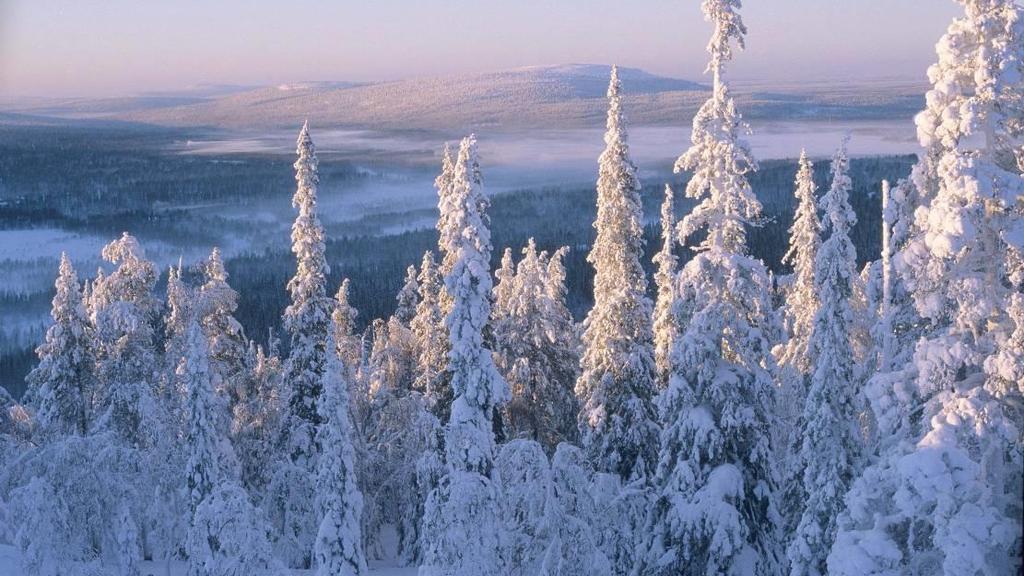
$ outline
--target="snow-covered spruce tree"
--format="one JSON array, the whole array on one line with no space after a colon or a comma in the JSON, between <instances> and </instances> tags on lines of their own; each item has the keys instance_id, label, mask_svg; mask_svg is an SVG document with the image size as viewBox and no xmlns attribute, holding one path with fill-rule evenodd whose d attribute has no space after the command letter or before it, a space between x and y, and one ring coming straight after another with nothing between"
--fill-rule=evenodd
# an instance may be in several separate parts
<instances>
[{"instance_id":1,"label":"snow-covered spruce tree","mask_svg":"<svg viewBox=\"0 0 1024 576\"><path fill-rule=\"evenodd\" d=\"M281 363L272 340L269 352L251 342L247 362L252 368L251 393L244 402L236 406L233 418L231 434L236 455L239 461L239 474L242 486L258 501L262 499L274 468L275 446L283 410L281 392Z\"/></svg>"},{"instance_id":2,"label":"snow-covered spruce tree","mask_svg":"<svg viewBox=\"0 0 1024 576\"><path fill-rule=\"evenodd\" d=\"M113 430L130 445L141 446L150 441L153 430L146 423L146 413L151 409L157 369L153 342L154 330L153 321L157 311L157 302L151 293L157 278L154 264L147 260L141 246L133 236L126 234L103 248L102 255L105 260L118 266L108 275L99 275L93 286L90 299L91 319L96 335L99 416L97 424L106 429Z\"/></svg>"},{"instance_id":3,"label":"snow-covered spruce tree","mask_svg":"<svg viewBox=\"0 0 1024 576\"><path fill-rule=\"evenodd\" d=\"M449 366L454 397L445 440L447 474L428 497L423 524L423 562L419 569L420 576L476 574L483 576L499 573L498 542L498 521L494 487L491 481L494 445L492 426L494 409L509 398L508 386L495 369L490 351L483 344L483 331L490 312L491 277L489 267L491 247L488 220L484 211L489 203L480 186L475 135L462 140L454 170L451 201L445 215L453 229L462 231L448 251L456 256L451 271L445 278L446 288L452 299L452 308L446 319L450 341Z\"/></svg>"},{"instance_id":4,"label":"snow-covered spruce tree","mask_svg":"<svg viewBox=\"0 0 1024 576\"><path fill-rule=\"evenodd\" d=\"M779 364L779 378L778 427L776 431L776 447L785 448L783 492L781 496L785 513L785 527L787 532L794 530L800 518L804 495L802 488L803 470L799 455L802 438L800 426L807 394L811 363L809 341L819 304L815 284L815 263L821 243L821 223L818 216L818 205L813 177L813 165L802 149L795 181L796 210L790 230L789 248L782 262L793 266L793 273L785 279L785 301L781 309L787 340L774 348L773 352Z\"/></svg>"},{"instance_id":5,"label":"snow-covered spruce tree","mask_svg":"<svg viewBox=\"0 0 1024 576\"><path fill-rule=\"evenodd\" d=\"M832 185L820 201L825 218L821 230L828 235L816 255L814 273L815 299L819 302L808 337L811 372L809 389L798 431L801 435L797 464L802 473L801 497L791 502L803 510L787 550L791 576L827 574L825 561L835 536L835 521L843 505L843 499L855 472L855 464L861 450L855 402L858 388L851 337L853 317L850 301L854 291L856 254L849 233L857 218L847 199L852 186L848 173L849 164L845 143L832 160Z\"/></svg>"},{"instance_id":6,"label":"snow-covered spruce tree","mask_svg":"<svg viewBox=\"0 0 1024 576\"><path fill-rule=\"evenodd\" d=\"M274 552L292 567L307 567L311 564L317 514L315 510L315 462L318 451L314 435L319 422L317 407L326 361L331 352L327 348L331 319L332 305L326 291L326 277L329 271L325 256L324 231L317 215L317 159L307 123L303 127L297 142L298 159L295 163L297 189L291 204L299 211L292 228L293 251L297 261L297 271L288 284L291 301L284 314L283 323L290 336L290 351L283 370L282 380L286 391L286 415L282 418L280 445L284 459L276 465L264 502L276 536Z\"/></svg>"},{"instance_id":7,"label":"snow-covered spruce tree","mask_svg":"<svg viewBox=\"0 0 1024 576\"><path fill-rule=\"evenodd\" d=\"M913 354L916 343L924 333L925 326L914 305L913 299L902 276L898 272L903 250L912 232L914 205L914 184L909 179L901 179L894 188L883 182L883 243L876 288L877 319L871 333L877 356L878 372L869 376L864 386L864 394L876 429L877 443L885 449L914 435L911 424L911 416L919 405L919 399L913 385L916 375ZM869 283L867 296L872 297Z\"/></svg>"},{"instance_id":8,"label":"snow-covered spruce tree","mask_svg":"<svg viewBox=\"0 0 1024 576\"><path fill-rule=\"evenodd\" d=\"M341 283L335 297L334 308L332 314L332 323L336 354L342 361L343 366L349 377L354 377L360 367L362 354L360 338L356 333L356 320L359 312L349 303L350 291L350 280L346 277Z\"/></svg>"},{"instance_id":9,"label":"snow-covered spruce tree","mask_svg":"<svg viewBox=\"0 0 1024 576\"><path fill-rule=\"evenodd\" d=\"M557 378L564 382L564 391L558 404L559 408L553 412L563 414L556 419L563 423L555 425L560 431L563 441L576 443L578 439L578 427L573 425L574 415L578 413L579 403L574 394L574 384L579 375L581 342L578 327L567 305L567 276L564 264L564 259L570 248L562 246L548 258L544 276L545 292L543 316L545 325L550 332L550 355L554 374L558 374ZM552 393L553 399L559 395L557 390Z\"/></svg>"},{"instance_id":10,"label":"snow-covered spruce tree","mask_svg":"<svg viewBox=\"0 0 1024 576\"><path fill-rule=\"evenodd\" d=\"M180 400L185 396L176 388L175 375L178 362L184 353L186 335L190 320L193 316L194 298L189 288L183 280L183 263L180 258L177 266L168 267L163 319L163 367L160 395L165 403L173 409L175 417L180 417Z\"/></svg>"},{"instance_id":11,"label":"snow-covered spruce tree","mask_svg":"<svg viewBox=\"0 0 1024 576\"><path fill-rule=\"evenodd\" d=\"M495 272L495 283L492 293L492 322L496 322L507 316L510 304L516 272L513 254L511 247L505 247L499 267Z\"/></svg>"},{"instance_id":12,"label":"snow-covered spruce tree","mask_svg":"<svg viewBox=\"0 0 1024 576\"><path fill-rule=\"evenodd\" d=\"M217 393L227 401L228 414L233 413L237 405L245 400L251 392L250 368L247 363L248 350L249 346L242 327L234 315L238 305L238 293L227 283L228 277L218 248L214 248L202 267L205 282L198 290L198 302L201 325L209 343L209 354L214 386Z\"/></svg>"},{"instance_id":13,"label":"snow-covered spruce tree","mask_svg":"<svg viewBox=\"0 0 1024 576\"><path fill-rule=\"evenodd\" d=\"M567 304L567 274L564 263L565 256L569 253L569 247L561 247L552 254L548 260L545 280L547 297L545 301L546 307L545 316L549 325L554 332L553 338L556 346L574 355L577 359L571 362L566 361L574 371L579 369L578 355L580 346L579 331Z\"/></svg>"},{"instance_id":14,"label":"snow-covered spruce tree","mask_svg":"<svg viewBox=\"0 0 1024 576\"><path fill-rule=\"evenodd\" d=\"M583 452L574 446L564 443L558 446L552 459L551 472L551 490L547 497L547 503L542 531L548 541L538 576L612 576L612 564L599 547L595 534L598 524L610 520L597 515L592 488L593 470L589 467Z\"/></svg>"},{"instance_id":15,"label":"snow-covered spruce tree","mask_svg":"<svg viewBox=\"0 0 1024 576\"><path fill-rule=\"evenodd\" d=\"M218 424L223 405L219 402L213 387L208 345L199 325L194 319L187 330L184 354L180 360L176 373L179 385L186 394L186 414L188 426L188 460L186 466L186 477L192 514L198 506L225 477L226 456Z\"/></svg>"},{"instance_id":16,"label":"snow-covered spruce tree","mask_svg":"<svg viewBox=\"0 0 1024 576\"><path fill-rule=\"evenodd\" d=\"M41 362L25 379L31 389L30 395L36 408L36 425L46 436L57 437L72 434L85 434L88 428L88 412L94 372L93 338L92 329L83 303L81 287L70 259L63 252L55 285L56 293L52 301L51 316L54 322L47 330L45 340L35 351Z\"/></svg>"},{"instance_id":17,"label":"snow-covered spruce tree","mask_svg":"<svg viewBox=\"0 0 1024 576\"><path fill-rule=\"evenodd\" d=\"M654 277L657 288L657 294L653 316L653 327L655 350L655 358L657 369L659 390L666 388L670 367L670 354L680 330L675 314L675 285L678 263L678 258L674 252L676 220L674 210L674 192L670 185L665 185L665 197L661 209L662 248L654 257L654 263L658 266Z\"/></svg>"},{"instance_id":18,"label":"snow-covered spruce tree","mask_svg":"<svg viewBox=\"0 0 1024 576\"><path fill-rule=\"evenodd\" d=\"M189 576L284 576L290 573L273 555L269 541L269 528L260 510L252 505L245 490L233 482L223 482L197 507L186 545L190 559Z\"/></svg>"},{"instance_id":19,"label":"snow-covered spruce tree","mask_svg":"<svg viewBox=\"0 0 1024 576\"><path fill-rule=\"evenodd\" d=\"M588 257L595 270L594 287L594 304L584 323L581 373L576 383L575 392L582 405L578 420L584 449L599 471L614 472L626 479L645 479L652 473L656 457L658 428L652 399L656 391L650 299L646 296L647 280L640 262L643 250L641 188L629 151L625 120L621 107L620 84L617 69L613 66L608 92L609 106L605 138L606 148L600 157L597 196L596 238Z\"/></svg>"},{"instance_id":20,"label":"snow-covered spruce tree","mask_svg":"<svg viewBox=\"0 0 1024 576\"><path fill-rule=\"evenodd\" d=\"M214 388L209 346L198 319L193 319L187 330L185 352L176 371L180 384L187 394L186 407L188 426L188 458L186 466L186 476L189 495L190 519L186 543L189 576L204 576L214 574L249 574L246 569L259 571L270 565L265 551L270 549L264 528L261 534L262 519L258 520L245 492L235 483L234 458L231 447L218 424L225 407ZM239 541L255 545L253 550L239 550L233 543ZM244 502L225 502L235 498L243 498ZM213 513L221 514L216 518L210 517Z\"/></svg>"},{"instance_id":21,"label":"snow-covered spruce tree","mask_svg":"<svg viewBox=\"0 0 1024 576\"><path fill-rule=\"evenodd\" d=\"M1024 425L1020 412L1021 380L1008 387L994 358L1004 358L1004 347L1016 340L1015 303L1022 291L1021 258L1024 241L1022 161L1022 93L1024 89L1024 10L1010 0L961 0L966 15L955 20L937 46L939 62L928 70L933 86L927 97L928 109L917 117L919 139L935 169L935 191L915 213L915 231L896 261L926 327L913 355L917 374L913 385L916 407L903 413L920 416L917 426L912 419L910 441L889 446L852 486L827 567L832 574L1012 574L1021 564L1021 469L1019 432Z\"/></svg>"},{"instance_id":22,"label":"snow-covered spruce tree","mask_svg":"<svg viewBox=\"0 0 1024 576\"><path fill-rule=\"evenodd\" d=\"M438 194L438 203L439 215L436 227L438 231L438 253L441 259L437 272L440 279L437 302L442 318L446 318L450 312L452 304L452 297L445 284L445 279L451 272L456 257L455 250L461 231L456 228L452 215L457 209L454 189L457 155L453 153L447 142L443 150L441 172L434 181ZM451 382L451 374L447 369L447 357L449 342L446 323L442 322L439 327L443 331L444 357L444 370L434 373L433 392L428 391L427 398L432 411L439 420L446 423L449 419L453 394ZM469 177L477 186L481 186L479 166L475 165L468 169Z\"/></svg>"},{"instance_id":23,"label":"snow-covered spruce tree","mask_svg":"<svg viewBox=\"0 0 1024 576\"><path fill-rule=\"evenodd\" d=\"M772 332L769 278L762 263L746 254L745 226L759 221L762 207L753 194L746 175L757 166L739 132L744 128L723 77L724 65L732 56L732 41L742 47L746 29L738 12L740 0L704 0L702 10L715 29L708 47L714 81L712 96L693 119L692 147L677 160L676 169L693 171L686 194L701 201L681 222L678 229L682 241L706 227L706 236L693 259L682 268L678 287L680 317L686 328L672 354L673 369L666 391L658 398L662 425L660 458L654 482L655 500L648 517L649 542L640 553L634 572L641 575L696 574L776 574L780 571L779 518L774 504L776 484L772 438L774 426L774 386L769 345Z\"/></svg>"},{"instance_id":24,"label":"snow-covered spruce tree","mask_svg":"<svg viewBox=\"0 0 1024 576\"><path fill-rule=\"evenodd\" d=\"M289 456L295 461L313 458L317 452L313 439L319 420L316 404L320 394L323 373L328 354L325 347L331 320L331 302L326 293L326 277L329 271L325 255L325 234L317 214L318 162L307 122L301 130L297 143L298 158L295 164L297 188L291 204L299 211L292 228L292 249L297 261L297 271L288 284L291 302L284 314L284 325L290 335L291 344L284 372L284 381L289 388L287 434Z\"/></svg>"},{"instance_id":25,"label":"snow-covered spruce tree","mask_svg":"<svg viewBox=\"0 0 1024 576\"><path fill-rule=\"evenodd\" d=\"M883 331L878 335L879 367L882 372L891 371L911 363L913 349L920 335L922 322L914 307L912 298L897 270L897 261L900 252L909 240L915 207L912 203L912 182L902 178L894 188L883 182L883 223L885 229L882 258L882 287L879 328Z\"/></svg>"},{"instance_id":26,"label":"snow-covered spruce tree","mask_svg":"<svg viewBox=\"0 0 1024 576\"><path fill-rule=\"evenodd\" d=\"M418 270L413 264L407 267L404 283L397 297L397 306L394 316L405 327L409 327L415 315L417 306L419 299L419 287L417 278Z\"/></svg>"},{"instance_id":27,"label":"snow-covered spruce tree","mask_svg":"<svg viewBox=\"0 0 1024 576\"><path fill-rule=\"evenodd\" d=\"M505 307L500 315L492 314L492 331L494 336L497 367L510 386L511 398L503 409L505 438L527 438L539 442L550 455L560 442L575 440L575 421L579 408L573 392L573 384L577 376L578 356L570 327L565 326L559 303L553 300L559 297L558 289L551 290L548 275L550 257L544 252L538 253L532 237L523 251L523 256L514 275L501 277L503 292L498 292L495 305ZM563 332L569 329L569 337Z\"/></svg>"},{"instance_id":28,"label":"snow-covered spruce tree","mask_svg":"<svg viewBox=\"0 0 1024 576\"><path fill-rule=\"evenodd\" d=\"M67 544L72 540L67 520L70 515L62 493L58 492L46 479L38 476L33 478L24 486L17 488L12 494L11 515L19 520L10 525L12 542L20 551L20 567L23 574L37 576L55 576L70 573L74 565L73 548Z\"/></svg>"},{"instance_id":29,"label":"snow-covered spruce tree","mask_svg":"<svg viewBox=\"0 0 1024 576\"><path fill-rule=\"evenodd\" d=\"M386 322L380 319L374 320L374 342L367 368L368 390L371 400L376 402L382 394L400 398L411 390L415 375L416 359L414 338L411 331L399 321L395 315Z\"/></svg>"},{"instance_id":30,"label":"snow-covered spruce tree","mask_svg":"<svg viewBox=\"0 0 1024 576\"><path fill-rule=\"evenodd\" d=\"M800 413L806 392L803 379L811 370L809 340L815 315L818 308L814 271L816 258L821 242L820 234L821 226L817 212L816 186L813 180L813 165L806 155L806 151L801 151L795 183L795 195L797 199L797 207L790 230L789 249L783 258L783 263L793 266L793 273L786 287L783 310L788 340L780 349L777 359L780 367L796 372L789 377L796 380L796 394L786 394L787 406L796 406L794 417Z\"/></svg>"},{"instance_id":31,"label":"snow-covered spruce tree","mask_svg":"<svg viewBox=\"0 0 1024 576\"><path fill-rule=\"evenodd\" d=\"M315 543L315 561L317 574L321 576L355 576L367 573L367 569L360 523L364 499L357 486L352 439L353 432L349 417L349 385L340 358L329 354L324 374L322 398L318 406L321 421L317 433L317 440L322 450L319 458L316 494L322 515ZM333 347L333 339L329 338L328 345Z\"/></svg>"},{"instance_id":32,"label":"snow-covered spruce tree","mask_svg":"<svg viewBox=\"0 0 1024 576\"><path fill-rule=\"evenodd\" d=\"M442 164L441 173L435 178L435 187L438 193L438 203L439 215L436 227L439 233L438 248L441 259L439 271L442 278L449 274L454 264L454 255L450 249L457 241L458 232L454 227L451 216L453 209L453 190L456 155L452 151L450 146L446 141L442 155ZM443 312L447 315L451 302L442 284L441 303Z\"/></svg>"},{"instance_id":33,"label":"snow-covered spruce tree","mask_svg":"<svg viewBox=\"0 0 1024 576\"><path fill-rule=\"evenodd\" d=\"M499 491L498 504L503 532L501 556L507 568L508 576L535 576L552 537L551 533L556 527L544 522L549 505L548 499L553 495L551 483L551 474L547 456L539 443L530 440L519 439L503 444L498 452L495 463L495 478Z\"/></svg>"},{"instance_id":34,"label":"snow-covered spruce tree","mask_svg":"<svg viewBox=\"0 0 1024 576\"><path fill-rule=\"evenodd\" d=\"M411 327L417 343L418 356L414 388L423 394L427 405L439 420L446 421L450 413L452 392L447 372L448 335L444 323L444 315L441 308L441 298L443 291L442 280L432 252L427 251L424 255L419 274L419 290L420 298Z\"/></svg>"}]
</instances>

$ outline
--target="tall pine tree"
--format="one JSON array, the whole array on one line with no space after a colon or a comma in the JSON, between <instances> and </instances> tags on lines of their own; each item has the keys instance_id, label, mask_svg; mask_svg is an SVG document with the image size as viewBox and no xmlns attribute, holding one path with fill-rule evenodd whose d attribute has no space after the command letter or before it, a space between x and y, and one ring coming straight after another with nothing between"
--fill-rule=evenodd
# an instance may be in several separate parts
<instances>
[{"instance_id":1,"label":"tall pine tree","mask_svg":"<svg viewBox=\"0 0 1024 576\"><path fill-rule=\"evenodd\" d=\"M451 237L445 253L455 255L451 270L445 277L445 286L452 299L452 308L446 319L450 344L449 367L454 398L445 435L446 475L428 497L424 520L424 559L418 573L422 576L475 574L483 576L499 573L500 563L497 555L498 533L495 489L491 481L494 451L493 410L509 397L508 387L494 366L491 353L484 344L483 332L490 313L491 277L489 267L491 246L486 209L488 202L481 189L475 137L470 135L462 141L454 168L450 201L442 216L459 234Z\"/></svg>"},{"instance_id":2,"label":"tall pine tree","mask_svg":"<svg viewBox=\"0 0 1024 576\"><path fill-rule=\"evenodd\" d=\"M670 369L670 354L680 330L675 313L675 285L677 273L678 259L674 252L676 219L674 212L674 192L669 184L665 186L665 197L661 209L662 248L654 258L654 262L657 266L655 281L657 288L657 295L653 317L653 325L655 349L655 358L658 374L659 389L663 390L667 385Z\"/></svg>"},{"instance_id":3,"label":"tall pine tree","mask_svg":"<svg viewBox=\"0 0 1024 576\"><path fill-rule=\"evenodd\" d=\"M214 378L214 388L227 402L228 413L233 413L236 406L250 394L249 368L247 364L248 343L241 325L234 315L238 306L238 294L228 283L228 275L218 248L214 248L202 267L204 282L198 291L201 325L208 340L211 367Z\"/></svg>"},{"instance_id":4,"label":"tall pine tree","mask_svg":"<svg viewBox=\"0 0 1024 576\"><path fill-rule=\"evenodd\" d=\"M176 372L180 385L186 394L189 453L186 469L186 476L192 515L199 505L225 478L223 467L225 458L220 445L221 436L217 424L222 406L218 401L213 387L208 345L197 322L192 321L187 329L184 354L181 358Z\"/></svg>"},{"instance_id":5,"label":"tall pine tree","mask_svg":"<svg viewBox=\"0 0 1024 576\"><path fill-rule=\"evenodd\" d=\"M154 347L154 321L157 311L157 302L152 293L156 280L156 268L147 258L136 238L124 232L121 238L104 247L102 255L105 260L117 266L109 275L99 275L93 285L90 304L92 321L96 336L97 372L99 383L100 425L114 431L130 445L143 446L152 440L152 422L147 415L155 389L156 359Z\"/></svg>"},{"instance_id":6,"label":"tall pine tree","mask_svg":"<svg viewBox=\"0 0 1024 576\"><path fill-rule=\"evenodd\" d=\"M535 243L531 237L515 273L506 272L500 280L506 292L495 299L492 327L498 368L510 386L511 398L503 411L505 438L527 438L539 442L550 455L560 442L574 440L576 435L575 419L579 408L573 390L579 360L572 327L566 325L561 290L555 285L559 280L548 277L552 258L560 259L564 251L560 250L551 258L545 252L538 252Z\"/></svg>"},{"instance_id":7,"label":"tall pine tree","mask_svg":"<svg viewBox=\"0 0 1024 576\"><path fill-rule=\"evenodd\" d=\"M28 394L36 408L36 422L46 435L57 437L72 434L84 435L88 429L89 407L94 375L93 334L85 308L77 275L67 254L62 252L58 276L55 283L56 293L52 301L51 316L54 322L47 330L44 342L35 351L41 362L26 378L30 390Z\"/></svg>"},{"instance_id":8,"label":"tall pine tree","mask_svg":"<svg viewBox=\"0 0 1024 576\"><path fill-rule=\"evenodd\" d=\"M848 174L849 164L845 143L832 160L832 185L820 201L825 218L821 229L828 235L816 256L814 273L815 299L820 303L814 315L808 342L812 369L809 388L799 428L801 438L797 462L802 475L801 498L792 503L801 505L802 513L787 550L791 576L827 574L826 559L836 533L836 519L843 506L843 498L851 482L860 450L860 442L855 402L858 390L851 336L854 321L851 300L854 291L856 252L849 234L857 219L848 201L852 184Z\"/></svg>"},{"instance_id":9,"label":"tall pine tree","mask_svg":"<svg viewBox=\"0 0 1024 576\"><path fill-rule=\"evenodd\" d=\"M915 174L916 195L927 203L916 209L912 238L898 255L898 267L920 315L928 324L914 351L913 395L895 397L913 404L898 412L907 415L910 441L892 445L854 482L827 565L832 574L1008 574L1020 569L1022 543L1020 489L1022 482L1019 431L1024 423L1020 408L1023 379L1010 386L999 376L1002 356L1017 330L1014 309L1024 287L1024 204L1024 126L1020 121L1024 111L1024 8L1011 0L958 0L965 10L937 45L938 62L928 70L933 87L927 96L927 109L917 116L918 136L924 151Z\"/></svg>"},{"instance_id":10,"label":"tall pine tree","mask_svg":"<svg viewBox=\"0 0 1024 576\"><path fill-rule=\"evenodd\" d=\"M317 214L318 164L315 148L306 122L301 130L297 143L298 158L294 165L297 188L291 204L299 211L292 228L292 249L297 261L297 271L288 284L291 301L284 314L283 323L291 338L290 350L284 371L284 380L289 389L286 450L295 462L316 456L314 433L319 420L316 404L320 394L323 375L328 354L326 343L331 320L331 305L326 290L326 277L329 271L325 255L325 234Z\"/></svg>"},{"instance_id":11,"label":"tall pine tree","mask_svg":"<svg viewBox=\"0 0 1024 576\"><path fill-rule=\"evenodd\" d=\"M613 66L608 91L609 108L607 116L606 147L599 159L599 175L597 185L597 215L594 225L597 235L587 259L594 268L594 304L584 323L581 373L574 388L582 406L579 423L584 449L599 471L618 473L623 479L645 479L652 473L656 457L658 429L652 400L656 390L650 301L647 295L647 279L640 262L644 245L640 185L630 154L625 120L621 106L621 87L617 70Z\"/></svg>"},{"instance_id":12,"label":"tall pine tree","mask_svg":"<svg viewBox=\"0 0 1024 576\"><path fill-rule=\"evenodd\" d=\"M813 165L802 150L795 182L795 193L797 205L793 223L790 229L789 249L783 258L783 263L793 266L793 273L785 291L784 313L788 337L779 359L779 365L795 370L800 380L810 372L809 337L818 305L815 288L815 262L821 242L821 224L817 212L816 186L813 180ZM802 393L795 400L802 401L802 395L807 390L797 390Z\"/></svg>"},{"instance_id":13,"label":"tall pine tree","mask_svg":"<svg viewBox=\"0 0 1024 576\"><path fill-rule=\"evenodd\" d=\"M634 570L641 575L697 574L777 574L780 568L777 527L779 520L774 501L776 480L772 440L775 389L768 350L772 329L769 279L763 264L747 255L745 226L759 222L762 207L753 194L746 175L757 167L746 144L738 136L743 127L723 75L725 63L731 59L733 41L742 47L746 29L739 14L740 0L704 0L702 10L715 29L708 47L714 81L712 95L693 119L692 147L677 160L676 171L692 170L685 194L701 201L681 222L678 229L683 240L702 230L707 231L695 257L681 270L678 296L681 321L687 326L672 354L672 371L666 391L658 398L662 425L660 456L655 481L655 500L648 518L649 540Z\"/></svg>"},{"instance_id":14,"label":"tall pine tree","mask_svg":"<svg viewBox=\"0 0 1024 576\"><path fill-rule=\"evenodd\" d=\"M427 405L439 419L446 420L449 415L452 395L450 384L445 374L447 370L447 333L444 326L444 316L441 310L442 280L432 252L428 251L424 254L418 277L419 299L411 328L416 341L417 353L416 376L413 387L423 394Z\"/></svg>"},{"instance_id":15,"label":"tall pine tree","mask_svg":"<svg viewBox=\"0 0 1024 576\"><path fill-rule=\"evenodd\" d=\"M356 331L356 320L359 312L350 304L350 280L346 277L341 283L335 297L334 308L332 314L332 329L336 355L342 360L343 368L350 377L355 377L360 367L362 352L360 338Z\"/></svg>"},{"instance_id":16,"label":"tall pine tree","mask_svg":"<svg viewBox=\"0 0 1024 576\"><path fill-rule=\"evenodd\" d=\"M322 514L315 542L316 575L321 576L359 576L368 572L364 551L361 524L363 498L357 485L352 436L353 432L349 416L349 384L340 360L335 354L329 354L325 367L322 398L318 406L321 421L317 433L317 440L322 449L319 459L316 492ZM333 346L333 337L328 337L328 344Z\"/></svg>"}]
</instances>

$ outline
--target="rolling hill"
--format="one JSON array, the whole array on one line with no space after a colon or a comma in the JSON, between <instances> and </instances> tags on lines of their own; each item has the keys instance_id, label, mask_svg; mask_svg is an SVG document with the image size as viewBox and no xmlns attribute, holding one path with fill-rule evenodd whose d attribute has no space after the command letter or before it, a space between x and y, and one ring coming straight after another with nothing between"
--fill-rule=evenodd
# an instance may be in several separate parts
<instances>
[{"instance_id":1,"label":"rolling hill","mask_svg":"<svg viewBox=\"0 0 1024 576\"><path fill-rule=\"evenodd\" d=\"M605 93L610 67L606 65L572 64L553 66L535 66L481 74L433 77L371 83L313 82L205 93L128 97L93 103L78 101L23 109L18 112L48 116L89 117L167 126L257 130L295 127L307 118L319 127L389 130L440 130L457 132L590 127L601 127L606 109ZM923 88L906 82L844 83L780 85L738 83L734 93L745 116L752 119L789 120L843 120L909 118L922 106ZM696 82L655 75L638 69L620 68L628 115L638 125L685 125L707 95L708 86Z\"/></svg>"}]
</instances>

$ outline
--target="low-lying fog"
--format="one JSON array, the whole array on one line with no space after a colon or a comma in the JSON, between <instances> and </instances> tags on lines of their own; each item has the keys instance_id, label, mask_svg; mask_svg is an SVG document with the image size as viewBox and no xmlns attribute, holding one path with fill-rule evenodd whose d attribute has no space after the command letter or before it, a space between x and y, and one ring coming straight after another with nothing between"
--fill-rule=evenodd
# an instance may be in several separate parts
<instances>
[{"instance_id":1,"label":"low-lying fog","mask_svg":"<svg viewBox=\"0 0 1024 576\"><path fill-rule=\"evenodd\" d=\"M360 182L334 183L325 178L321 183L323 218L327 223L353 222L370 216L426 210L437 204L433 182L440 165L440 154L446 139L457 146L457 136L423 132L391 133L345 130L317 130L311 127L321 158L345 158L360 167L368 177ZM596 177L597 159L603 148L603 128L493 133L480 132L478 138L486 189L490 194L522 189L592 185ZM829 158L847 133L852 137L848 148L853 156L891 155L913 153L918 149L912 120L900 122L772 122L753 125L747 140L759 160L795 158L804 147L812 158ZM670 180L673 162L689 144L690 128L662 127L637 127L630 131L631 150L645 182ZM210 155L269 153L293 154L295 133L285 132L256 134L218 134L206 139L194 139L176 146L176 153ZM287 226L293 216L290 207L282 202L225 208L228 216L254 222ZM420 217L409 217L408 228L430 225ZM392 233L404 227L391 225L380 232Z\"/></svg>"}]
</instances>

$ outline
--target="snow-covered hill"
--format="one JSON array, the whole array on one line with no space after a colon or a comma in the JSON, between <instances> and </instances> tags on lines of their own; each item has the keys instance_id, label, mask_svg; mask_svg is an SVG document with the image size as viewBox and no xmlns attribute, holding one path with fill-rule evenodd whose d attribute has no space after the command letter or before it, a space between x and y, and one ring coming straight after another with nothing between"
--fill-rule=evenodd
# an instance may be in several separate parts
<instances>
[{"instance_id":1,"label":"snow-covered hill","mask_svg":"<svg viewBox=\"0 0 1024 576\"><path fill-rule=\"evenodd\" d=\"M199 125L223 127L273 127L292 126L308 117L316 125L407 129L546 126L554 119L561 125L588 124L585 120L603 115L605 106L603 99L608 83L609 65L562 65L524 68L481 74L423 78L356 85L317 83L290 84L263 88L192 104L155 109L127 111L118 116L122 119L167 125ZM692 94L694 103L705 87L693 82L657 76L635 69L624 69L621 74L631 93L653 97L664 94Z\"/></svg>"},{"instance_id":2,"label":"snow-covered hill","mask_svg":"<svg viewBox=\"0 0 1024 576\"><path fill-rule=\"evenodd\" d=\"M555 66L536 66L482 74L435 77L362 84L340 83L307 83L280 85L207 98L202 101L161 107L137 106L113 115L116 119L170 126L200 126L253 129L292 128L308 118L315 126L402 130L438 130L453 131L550 128L601 127L606 110L605 94L610 66L572 64ZM740 104L749 118L846 120L910 117L921 105L920 86L872 84L867 97L847 84L777 87L753 84L736 90ZM659 76L637 69L619 69L629 117L635 125L685 125L706 96L706 86L697 82Z\"/></svg>"}]
</instances>

